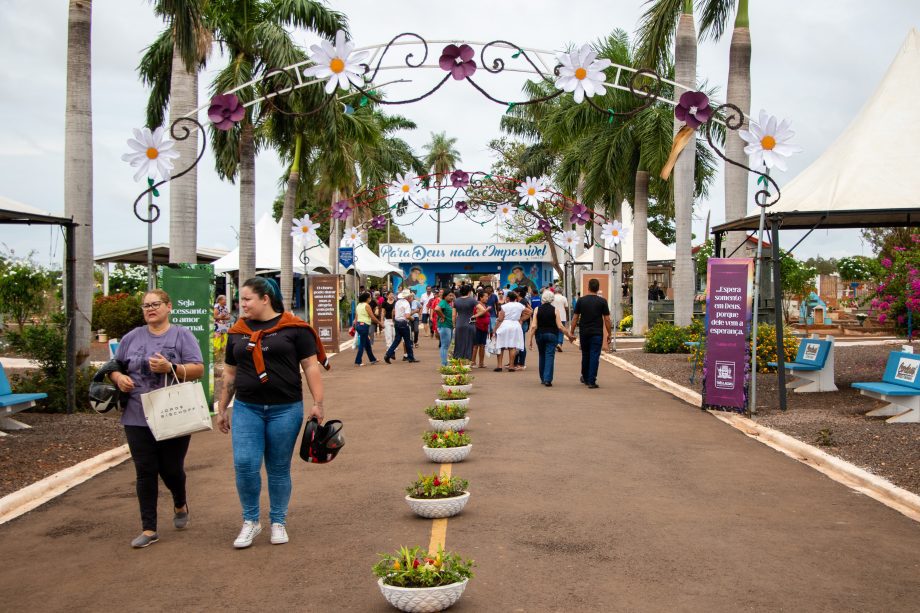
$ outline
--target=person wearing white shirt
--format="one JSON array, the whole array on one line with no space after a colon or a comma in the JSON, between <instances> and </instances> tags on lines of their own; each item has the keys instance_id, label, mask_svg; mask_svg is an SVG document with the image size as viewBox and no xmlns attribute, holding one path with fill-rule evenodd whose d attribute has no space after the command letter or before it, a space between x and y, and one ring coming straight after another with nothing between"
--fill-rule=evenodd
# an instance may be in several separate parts
<instances>
[{"instance_id":1,"label":"person wearing white shirt","mask_svg":"<svg viewBox=\"0 0 920 613\"><path fill-rule=\"evenodd\" d=\"M429 311L428 304L434 296L432 289L429 285L426 289L426 292L422 295L420 299L422 307L421 310L421 322L423 325L427 325L430 319L430 315Z\"/></svg>"},{"instance_id":2,"label":"person wearing white shirt","mask_svg":"<svg viewBox=\"0 0 920 613\"><path fill-rule=\"evenodd\" d=\"M567 322L567 316L568 302L560 287L556 285L553 289L555 294L552 303L556 310L560 318L563 327L565 327ZM562 331L558 333L557 352L562 352L562 346L564 338Z\"/></svg>"},{"instance_id":3,"label":"person wearing white shirt","mask_svg":"<svg viewBox=\"0 0 920 613\"><path fill-rule=\"evenodd\" d=\"M414 358L413 346L410 335L411 331L412 309L408 299L412 293L404 289L399 295L394 308L394 319L395 337L384 357L384 361L389 365L394 358L396 350L401 342L404 342L406 355L408 356L408 362L413 363L420 362Z\"/></svg>"}]
</instances>

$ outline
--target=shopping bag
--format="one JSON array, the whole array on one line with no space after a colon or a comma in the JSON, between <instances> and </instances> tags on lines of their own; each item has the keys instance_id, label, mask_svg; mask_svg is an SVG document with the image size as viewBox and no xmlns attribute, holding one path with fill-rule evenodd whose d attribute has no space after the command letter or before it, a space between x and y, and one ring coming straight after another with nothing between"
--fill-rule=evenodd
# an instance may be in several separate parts
<instances>
[{"instance_id":1,"label":"shopping bag","mask_svg":"<svg viewBox=\"0 0 920 613\"><path fill-rule=\"evenodd\" d=\"M501 353L497 345L497 341L495 336L491 336L487 342L485 348L486 354L494 356L498 355Z\"/></svg>"},{"instance_id":2,"label":"shopping bag","mask_svg":"<svg viewBox=\"0 0 920 613\"><path fill-rule=\"evenodd\" d=\"M141 401L145 417L152 434L157 441L175 438L206 430L211 430L213 426L211 417L201 381L179 383L174 371L172 372L175 385L168 385L168 376L164 375L167 385L163 387L141 395Z\"/></svg>"}]
</instances>

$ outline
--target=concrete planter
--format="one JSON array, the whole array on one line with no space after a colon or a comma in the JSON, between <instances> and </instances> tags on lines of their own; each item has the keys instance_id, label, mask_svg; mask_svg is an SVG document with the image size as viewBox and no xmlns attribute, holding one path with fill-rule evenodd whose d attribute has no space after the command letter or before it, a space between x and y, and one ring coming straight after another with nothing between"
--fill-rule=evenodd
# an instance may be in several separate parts
<instances>
[{"instance_id":1,"label":"concrete planter","mask_svg":"<svg viewBox=\"0 0 920 613\"><path fill-rule=\"evenodd\" d=\"M451 517L460 513L468 502L470 496L470 492L465 492L459 496L449 498L429 499L413 498L407 495L405 498L407 503L414 513L425 518L440 518Z\"/></svg>"},{"instance_id":2,"label":"concrete planter","mask_svg":"<svg viewBox=\"0 0 920 613\"><path fill-rule=\"evenodd\" d=\"M386 585L381 577L378 581L378 585L383 595L391 605L401 611L413 613L431 613L445 610L457 602L465 589L468 579L450 585L428 588L405 588Z\"/></svg>"},{"instance_id":3,"label":"concrete planter","mask_svg":"<svg viewBox=\"0 0 920 613\"><path fill-rule=\"evenodd\" d=\"M464 418L449 420L438 420L430 418L428 420L432 430L439 432L448 431L455 431L464 430L469 422L469 416L465 416Z\"/></svg>"},{"instance_id":4,"label":"concrete planter","mask_svg":"<svg viewBox=\"0 0 920 613\"><path fill-rule=\"evenodd\" d=\"M472 388L472 384L460 385L450 385L442 384L442 390L450 392L470 392Z\"/></svg>"},{"instance_id":5,"label":"concrete planter","mask_svg":"<svg viewBox=\"0 0 920 613\"><path fill-rule=\"evenodd\" d=\"M423 446L423 450L430 462L441 463L456 463L461 462L467 458L471 451L472 443L464 446L445 448L432 448L427 446Z\"/></svg>"},{"instance_id":6,"label":"concrete planter","mask_svg":"<svg viewBox=\"0 0 920 613\"><path fill-rule=\"evenodd\" d=\"M436 399L435 401L438 406L442 406L450 404L454 404L460 406L468 407L469 403L469 397L464 399L458 399L446 400Z\"/></svg>"}]
</instances>

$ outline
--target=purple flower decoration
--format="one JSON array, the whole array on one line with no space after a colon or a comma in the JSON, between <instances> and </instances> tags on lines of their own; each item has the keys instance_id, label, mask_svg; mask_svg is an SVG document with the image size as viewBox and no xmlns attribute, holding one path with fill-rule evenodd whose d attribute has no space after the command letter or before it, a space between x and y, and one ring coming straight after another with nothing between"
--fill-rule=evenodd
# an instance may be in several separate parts
<instances>
[{"instance_id":1,"label":"purple flower decoration","mask_svg":"<svg viewBox=\"0 0 920 613\"><path fill-rule=\"evenodd\" d=\"M545 219L539 219L537 226L539 230L545 233L550 233L552 228L552 227L549 221Z\"/></svg>"},{"instance_id":2,"label":"purple flower decoration","mask_svg":"<svg viewBox=\"0 0 920 613\"><path fill-rule=\"evenodd\" d=\"M477 64L473 59L475 52L469 45L463 44L459 46L451 44L446 46L443 50L439 60L440 67L451 74L455 80L462 80L474 74L477 68Z\"/></svg>"},{"instance_id":3,"label":"purple flower decoration","mask_svg":"<svg viewBox=\"0 0 920 613\"><path fill-rule=\"evenodd\" d=\"M214 96L208 109L208 116L217 129L224 131L230 130L236 123L243 119L246 111L235 94L219 94Z\"/></svg>"},{"instance_id":4,"label":"purple flower decoration","mask_svg":"<svg viewBox=\"0 0 920 613\"><path fill-rule=\"evenodd\" d=\"M344 220L351 214L352 208L348 200L340 200L332 205L332 217L335 219Z\"/></svg>"},{"instance_id":5,"label":"purple flower decoration","mask_svg":"<svg viewBox=\"0 0 920 613\"><path fill-rule=\"evenodd\" d=\"M694 129L709 121L712 116L712 109L709 103L708 97L702 92L697 91L695 92L686 92L680 96L678 105L675 108L675 117L679 120L685 122L687 126Z\"/></svg>"},{"instance_id":6,"label":"purple flower decoration","mask_svg":"<svg viewBox=\"0 0 920 613\"><path fill-rule=\"evenodd\" d=\"M469 209L469 204L465 201L461 200L456 202L454 206L455 210L460 214L466 214Z\"/></svg>"},{"instance_id":7,"label":"purple flower decoration","mask_svg":"<svg viewBox=\"0 0 920 613\"><path fill-rule=\"evenodd\" d=\"M580 225L584 225L591 220L591 216L586 206L582 204L576 204L571 209L572 213L570 217L570 223L575 223Z\"/></svg>"},{"instance_id":8,"label":"purple flower decoration","mask_svg":"<svg viewBox=\"0 0 920 613\"><path fill-rule=\"evenodd\" d=\"M469 174L463 171L458 169L451 173L450 177L453 188L465 188L469 183Z\"/></svg>"},{"instance_id":9,"label":"purple flower decoration","mask_svg":"<svg viewBox=\"0 0 920 613\"><path fill-rule=\"evenodd\" d=\"M371 223L372 227L379 230L385 228L387 224L387 217L384 215L379 215L372 218Z\"/></svg>"}]
</instances>

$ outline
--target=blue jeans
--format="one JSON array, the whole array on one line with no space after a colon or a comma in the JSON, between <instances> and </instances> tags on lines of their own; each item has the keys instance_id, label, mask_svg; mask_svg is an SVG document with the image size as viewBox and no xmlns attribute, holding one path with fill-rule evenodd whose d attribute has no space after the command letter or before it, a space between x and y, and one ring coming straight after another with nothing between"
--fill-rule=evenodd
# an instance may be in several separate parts
<instances>
[{"instance_id":1,"label":"blue jeans","mask_svg":"<svg viewBox=\"0 0 920 613\"><path fill-rule=\"evenodd\" d=\"M602 335L589 335L591 336L580 335L580 342L582 358L581 374L586 385L596 384L596 380L603 341Z\"/></svg>"},{"instance_id":2,"label":"blue jeans","mask_svg":"<svg viewBox=\"0 0 920 613\"><path fill-rule=\"evenodd\" d=\"M369 335L370 327L367 323L355 323L356 334L358 337L359 344L355 360L355 364L362 364L363 354L366 350L369 361L372 363L377 361L371 348L371 343Z\"/></svg>"},{"instance_id":3,"label":"blue jeans","mask_svg":"<svg viewBox=\"0 0 920 613\"><path fill-rule=\"evenodd\" d=\"M303 403L264 405L251 404L236 399L234 403L231 423L233 452L236 483L244 520L258 522L260 518L261 468L264 457L267 475L271 523L285 524L292 489L290 470L293 451L303 420Z\"/></svg>"},{"instance_id":4,"label":"blue jeans","mask_svg":"<svg viewBox=\"0 0 920 613\"><path fill-rule=\"evenodd\" d=\"M553 378L554 367L557 339L557 333L549 331L539 332L536 333L536 342L538 347L539 363L539 372L541 381L551 383Z\"/></svg>"},{"instance_id":5,"label":"blue jeans","mask_svg":"<svg viewBox=\"0 0 920 613\"><path fill-rule=\"evenodd\" d=\"M413 344L410 337L411 328L407 321L395 320L394 331L395 335L392 343L384 355L391 358L395 357L396 350L401 342L405 342L405 349L409 360L414 360Z\"/></svg>"},{"instance_id":6,"label":"blue jeans","mask_svg":"<svg viewBox=\"0 0 920 613\"><path fill-rule=\"evenodd\" d=\"M439 327L438 331L440 335L440 357L442 365L447 365L448 361L448 352L453 335L454 329L447 327Z\"/></svg>"}]
</instances>

